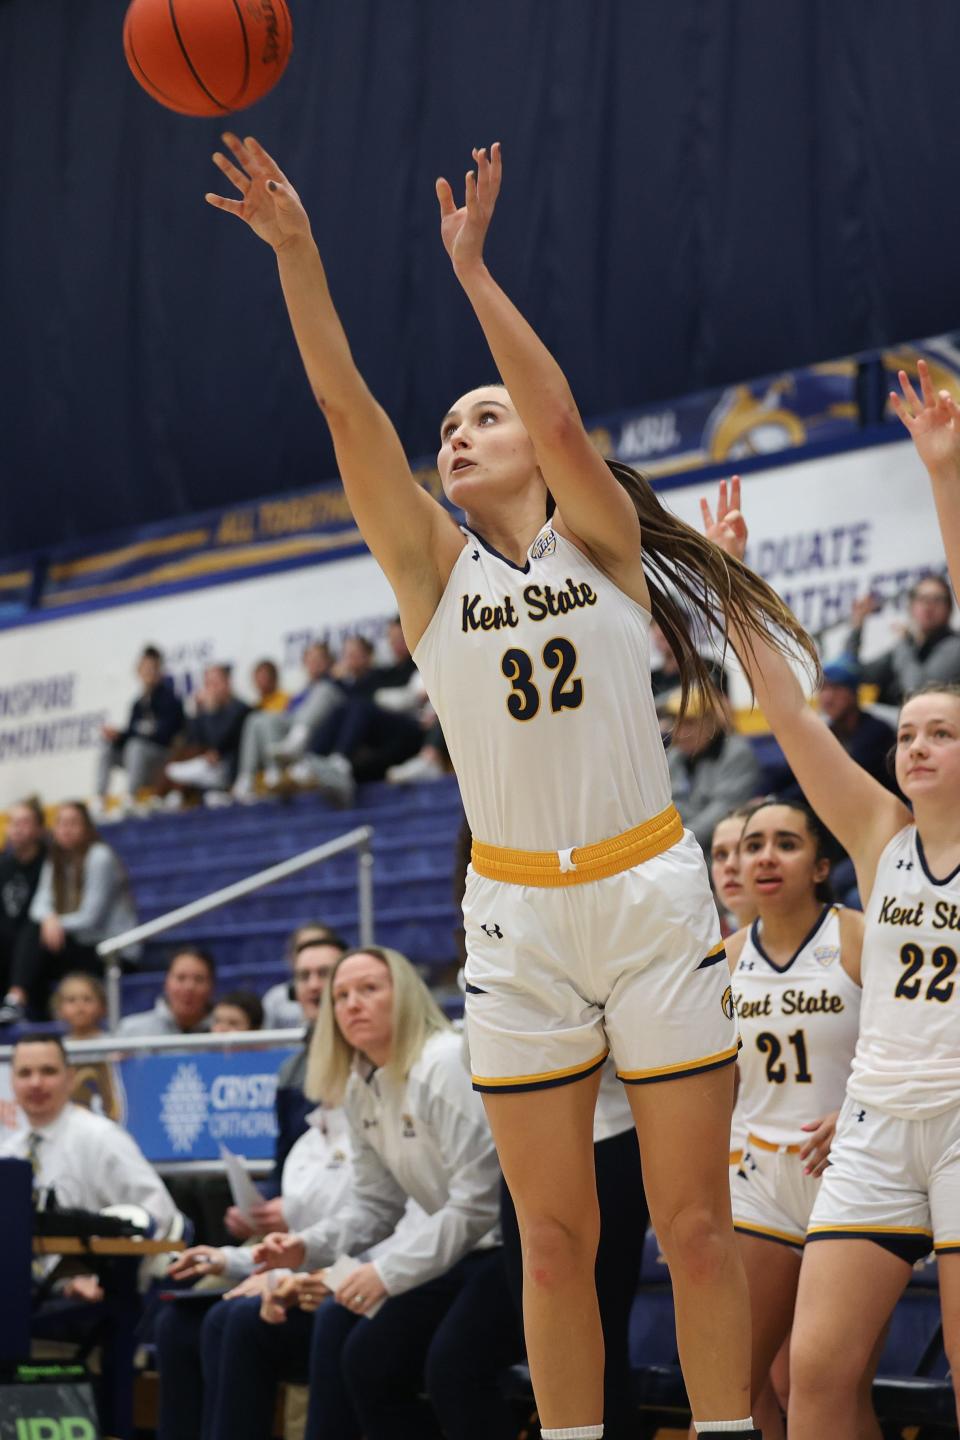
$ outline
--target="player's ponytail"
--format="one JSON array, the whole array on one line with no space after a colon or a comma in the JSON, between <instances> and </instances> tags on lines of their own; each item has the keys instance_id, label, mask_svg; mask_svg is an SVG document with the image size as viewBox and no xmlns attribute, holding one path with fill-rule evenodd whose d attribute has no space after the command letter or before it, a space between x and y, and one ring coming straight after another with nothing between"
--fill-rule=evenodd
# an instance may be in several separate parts
<instances>
[{"instance_id":1,"label":"player's ponytail","mask_svg":"<svg viewBox=\"0 0 960 1440\"><path fill-rule=\"evenodd\" d=\"M700 649L715 647L718 627L724 628L724 650L731 630L749 642L753 636L789 657L799 651L819 684L821 674L819 657L814 642L770 585L664 506L644 475L617 461L606 462L632 500L641 524L644 569L650 592L652 613L678 661L681 681L679 719L691 704L725 722L721 697L714 684L713 668Z\"/></svg>"}]
</instances>

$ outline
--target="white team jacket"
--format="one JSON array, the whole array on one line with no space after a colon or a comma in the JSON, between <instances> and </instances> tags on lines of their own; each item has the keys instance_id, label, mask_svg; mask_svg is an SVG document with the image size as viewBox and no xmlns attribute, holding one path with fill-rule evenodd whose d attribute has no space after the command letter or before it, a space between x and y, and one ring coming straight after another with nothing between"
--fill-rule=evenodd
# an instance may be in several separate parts
<instances>
[{"instance_id":1,"label":"white team jacket","mask_svg":"<svg viewBox=\"0 0 960 1440\"><path fill-rule=\"evenodd\" d=\"M499 1171L495 1150L479 1096L473 1090L462 1063L460 1037L452 1032L431 1035L405 1082L395 1082L384 1072L359 1061L348 1083L343 1107L353 1138L355 1190L340 1212L301 1231L306 1247L305 1269L328 1266L341 1253L355 1255L384 1240L375 1263L388 1294L399 1295L446 1272L471 1250L498 1243ZM411 1217L397 1230L410 1198L426 1213Z\"/></svg>"}]
</instances>

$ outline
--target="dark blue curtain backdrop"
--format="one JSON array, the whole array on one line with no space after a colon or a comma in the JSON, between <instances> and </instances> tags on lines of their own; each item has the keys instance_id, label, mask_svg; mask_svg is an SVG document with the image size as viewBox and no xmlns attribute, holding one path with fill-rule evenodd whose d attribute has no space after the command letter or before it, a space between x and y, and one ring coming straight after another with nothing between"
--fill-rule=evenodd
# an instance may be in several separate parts
<instances>
[{"instance_id":1,"label":"dark blue curtain backdrop","mask_svg":"<svg viewBox=\"0 0 960 1440\"><path fill-rule=\"evenodd\" d=\"M456 393L491 376L491 363L440 246L432 181L441 171L461 183L472 144L503 140L507 176L489 256L495 271L560 358L586 415L960 326L959 4L904 5L901 0L406 0L291 0L296 52L277 91L235 123L273 149L306 200L359 365L396 421L411 456L433 449L438 419ZM332 451L298 365L269 252L238 223L203 205L219 123L176 116L147 99L128 74L120 46L124 0L0 0L0 551L5 553L315 483L333 473Z\"/></svg>"}]
</instances>

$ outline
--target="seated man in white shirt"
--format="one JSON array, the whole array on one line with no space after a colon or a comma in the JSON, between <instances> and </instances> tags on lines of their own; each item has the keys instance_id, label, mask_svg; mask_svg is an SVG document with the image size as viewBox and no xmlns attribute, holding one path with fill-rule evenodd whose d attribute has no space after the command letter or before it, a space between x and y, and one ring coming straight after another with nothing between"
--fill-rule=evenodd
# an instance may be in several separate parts
<instances>
[{"instance_id":1,"label":"seated man in white shirt","mask_svg":"<svg viewBox=\"0 0 960 1440\"><path fill-rule=\"evenodd\" d=\"M118 1203L138 1204L150 1214L156 1237L167 1236L178 1221L178 1213L170 1194L131 1136L116 1123L70 1101L75 1076L59 1036L34 1032L17 1040L12 1060L13 1095L27 1119L25 1124L0 1141L0 1156L28 1159L33 1167L35 1204L45 1208L52 1191L60 1208L74 1207L95 1211ZM94 1302L103 1296L95 1276L74 1276L64 1287L64 1293Z\"/></svg>"}]
</instances>

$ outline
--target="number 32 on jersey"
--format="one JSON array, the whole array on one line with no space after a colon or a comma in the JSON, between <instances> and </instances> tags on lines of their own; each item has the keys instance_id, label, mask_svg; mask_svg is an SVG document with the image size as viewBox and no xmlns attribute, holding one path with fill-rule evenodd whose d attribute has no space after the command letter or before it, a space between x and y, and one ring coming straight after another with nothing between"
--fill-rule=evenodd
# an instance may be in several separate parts
<instances>
[{"instance_id":1,"label":"number 32 on jersey","mask_svg":"<svg viewBox=\"0 0 960 1440\"><path fill-rule=\"evenodd\" d=\"M582 704L584 689L582 679L574 674L577 663L576 649L571 642L563 638L553 638L545 644L542 651L543 664L549 669L557 672L550 687L550 710L555 713L578 708ZM503 654L500 667L503 675L510 682L511 691L506 700L507 709L512 718L524 722L532 719L541 709L541 693L534 679L534 662L528 652L518 648L510 648Z\"/></svg>"}]
</instances>

